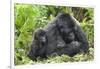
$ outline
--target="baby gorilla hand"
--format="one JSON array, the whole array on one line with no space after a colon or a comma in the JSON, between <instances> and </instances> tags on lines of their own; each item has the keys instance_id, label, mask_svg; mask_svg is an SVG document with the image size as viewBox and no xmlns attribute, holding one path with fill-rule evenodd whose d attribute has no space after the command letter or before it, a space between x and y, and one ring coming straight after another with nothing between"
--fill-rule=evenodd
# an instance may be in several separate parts
<instances>
[{"instance_id":1,"label":"baby gorilla hand","mask_svg":"<svg viewBox=\"0 0 100 69\"><path fill-rule=\"evenodd\" d=\"M69 44L72 46L78 47L82 44L81 43L77 41L74 41Z\"/></svg>"}]
</instances>

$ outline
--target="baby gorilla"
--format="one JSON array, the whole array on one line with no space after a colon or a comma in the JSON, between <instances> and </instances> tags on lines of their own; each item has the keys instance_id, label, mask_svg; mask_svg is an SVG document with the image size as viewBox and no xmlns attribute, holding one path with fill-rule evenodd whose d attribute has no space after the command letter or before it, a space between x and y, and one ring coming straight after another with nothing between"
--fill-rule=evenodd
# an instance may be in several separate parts
<instances>
[{"instance_id":1,"label":"baby gorilla","mask_svg":"<svg viewBox=\"0 0 100 69\"><path fill-rule=\"evenodd\" d=\"M71 57L72 57L81 51L80 47L81 45L81 43L77 41L72 41L71 43L63 45L64 46L57 46L56 51L52 54L55 56L56 55L60 55L65 54L70 56ZM60 51L60 52L59 53L59 51Z\"/></svg>"},{"instance_id":2,"label":"baby gorilla","mask_svg":"<svg viewBox=\"0 0 100 69\"><path fill-rule=\"evenodd\" d=\"M73 32L71 32L66 35L68 36L63 39L66 41L66 43L70 43L74 41L75 41L75 36Z\"/></svg>"},{"instance_id":3,"label":"baby gorilla","mask_svg":"<svg viewBox=\"0 0 100 69\"><path fill-rule=\"evenodd\" d=\"M54 57L55 55L62 55L62 54L66 54L69 55L70 57L73 57L76 54L79 53L81 51L80 47L81 47L81 43L77 41L75 41L75 36L73 32L68 33L67 37L66 37L66 41L67 43L65 43L63 41L58 41L57 48L55 49L55 52L52 54ZM61 38L60 38L61 39ZM69 42L69 43L68 43Z\"/></svg>"},{"instance_id":4,"label":"baby gorilla","mask_svg":"<svg viewBox=\"0 0 100 69\"><path fill-rule=\"evenodd\" d=\"M45 58L46 57L46 53L45 50L46 52L47 42L48 42L47 39L46 32L44 30L40 29L37 29L39 30L36 30L34 35L34 39L31 46L30 50L28 54L28 57L33 60L35 60L37 56L38 58L39 56Z\"/></svg>"}]
</instances>

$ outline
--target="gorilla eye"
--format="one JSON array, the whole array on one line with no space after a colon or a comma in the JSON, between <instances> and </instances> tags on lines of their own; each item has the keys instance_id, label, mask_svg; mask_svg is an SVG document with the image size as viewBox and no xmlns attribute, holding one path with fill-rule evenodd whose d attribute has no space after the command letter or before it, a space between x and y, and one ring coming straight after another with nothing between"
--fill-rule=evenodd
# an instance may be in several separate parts
<instances>
[{"instance_id":1,"label":"gorilla eye","mask_svg":"<svg viewBox=\"0 0 100 69\"><path fill-rule=\"evenodd\" d=\"M40 36L44 36L45 34L45 32L41 32L40 35Z\"/></svg>"},{"instance_id":2,"label":"gorilla eye","mask_svg":"<svg viewBox=\"0 0 100 69\"><path fill-rule=\"evenodd\" d=\"M63 28L62 24L60 27L61 28Z\"/></svg>"}]
</instances>

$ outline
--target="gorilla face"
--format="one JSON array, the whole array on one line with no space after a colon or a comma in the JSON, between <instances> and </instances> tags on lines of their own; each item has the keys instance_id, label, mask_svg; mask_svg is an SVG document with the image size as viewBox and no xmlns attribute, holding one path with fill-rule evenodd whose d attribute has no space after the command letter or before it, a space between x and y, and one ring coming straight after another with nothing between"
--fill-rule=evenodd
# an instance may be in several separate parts
<instances>
[{"instance_id":1,"label":"gorilla face","mask_svg":"<svg viewBox=\"0 0 100 69\"><path fill-rule=\"evenodd\" d=\"M58 26L58 27L62 28L61 27L69 29L67 28L73 28L75 25L75 21L73 20L71 15L66 13L60 13L56 18L56 22Z\"/></svg>"},{"instance_id":2,"label":"gorilla face","mask_svg":"<svg viewBox=\"0 0 100 69\"><path fill-rule=\"evenodd\" d=\"M64 26L62 29L61 27L59 31L63 39L66 43L70 43L70 42L74 41L75 37L74 33L71 29L67 28L69 29L65 29Z\"/></svg>"},{"instance_id":3,"label":"gorilla face","mask_svg":"<svg viewBox=\"0 0 100 69\"><path fill-rule=\"evenodd\" d=\"M46 32L44 30L40 29L36 31L34 36L35 38L36 39L44 42L45 40L46 42L46 37L45 39L46 35L45 37Z\"/></svg>"},{"instance_id":4,"label":"gorilla face","mask_svg":"<svg viewBox=\"0 0 100 69\"><path fill-rule=\"evenodd\" d=\"M59 14L61 15L57 16L58 18L56 22L57 27L59 31L59 32L61 35L63 39L66 43L69 43L74 40L75 36L73 31L75 24L70 15L68 14Z\"/></svg>"},{"instance_id":5,"label":"gorilla face","mask_svg":"<svg viewBox=\"0 0 100 69\"><path fill-rule=\"evenodd\" d=\"M47 39L46 32L44 30L40 29L36 31L34 37L35 40L38 40L38 42L40 45L39 44L40 47L45 45L47 43Z\"/></svg>"},{"instance_id":6,"label":"gorilla face","mask_svg":"<svg viewBox=\"0 0 100 69\"><path fill-rule=\"evenodd\" d=\"M75 36L73 32L70 32L66 38L65 36L66 43L69 43L75 40Z\"/></svg>"}]
</instances>

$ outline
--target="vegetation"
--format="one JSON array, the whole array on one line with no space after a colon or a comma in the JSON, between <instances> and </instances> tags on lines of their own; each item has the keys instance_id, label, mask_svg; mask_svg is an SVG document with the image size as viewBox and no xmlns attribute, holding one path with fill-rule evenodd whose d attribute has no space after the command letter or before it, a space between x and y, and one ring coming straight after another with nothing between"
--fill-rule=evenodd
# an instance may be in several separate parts
<instances>
[{"instance_id":1,"label":"vegetation","mask_svg":"<svg viewBox=\"0 0 100 69\"><path fill-rule=\"evenodd\" d=\"M93 10L93 8L85 8L73 7L57 6L38 5L24 4L15 4L14 7L14 11L15 15L14 13L15 23L14 21L15 25L15 37L14 42L15 40L14 47L15 48L14 57L15 65L28 64L50 63L62 63L67 62L84 61L90 61L94 59L94 23L93 16L94 18L93 13L94 15ZM48 59L43 59L37 58L37 61L32 61L27 57L27 53L29 49L32 39L32 35L34 35L34 30L36 30L38 28L42 28L50 22L53 18L54 17L60 12L63 12L61 11L66 12L72 14L80 23L80 24L87 36L89 44L89 53L85 54L78 54L73 57L70 57L66 55L59 56L53 57L52 56L50 57L49 55Z\"/></svg>"}]
</instances>

